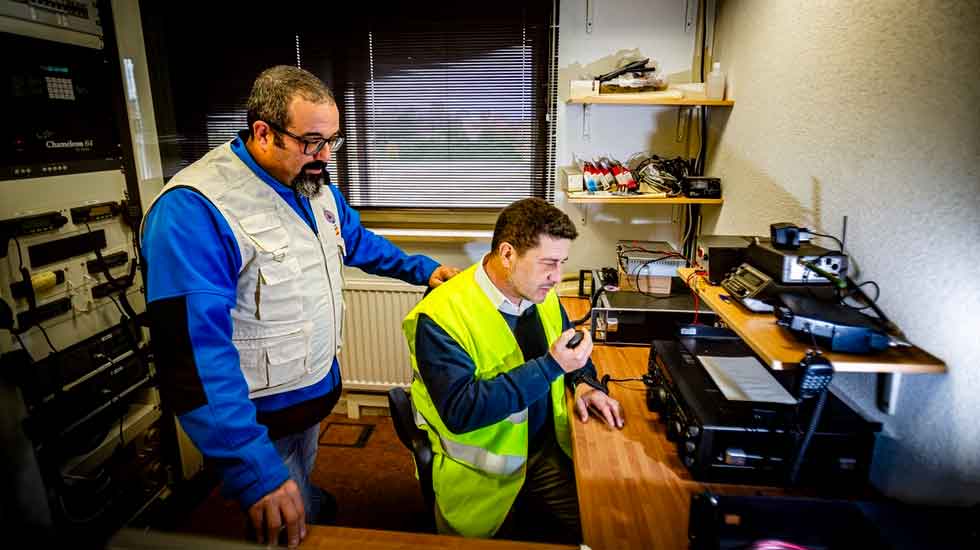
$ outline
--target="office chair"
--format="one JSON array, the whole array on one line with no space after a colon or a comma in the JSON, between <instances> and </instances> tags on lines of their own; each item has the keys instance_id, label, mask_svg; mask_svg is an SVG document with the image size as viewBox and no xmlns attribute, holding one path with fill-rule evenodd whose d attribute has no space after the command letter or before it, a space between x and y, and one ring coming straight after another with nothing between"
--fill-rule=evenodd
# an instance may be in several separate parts
<instances>
[{"instance_id":1,"label":"office chair","mask_svg":"<svg viewBox=\"0 0 980 550\"><path fill-rule=\"evenodd\" d=\"M418 427L415 422L412 406L407 393L404 388L396 387L388 390L388 401L394 427L398 438L412 454L418 473L418 478L424 502L428 513L427 517L432 522L428 525L434 532L435 528L434 517L434 494L432 481L433 453L427 433Z\"/></svg>"}]
</instances>

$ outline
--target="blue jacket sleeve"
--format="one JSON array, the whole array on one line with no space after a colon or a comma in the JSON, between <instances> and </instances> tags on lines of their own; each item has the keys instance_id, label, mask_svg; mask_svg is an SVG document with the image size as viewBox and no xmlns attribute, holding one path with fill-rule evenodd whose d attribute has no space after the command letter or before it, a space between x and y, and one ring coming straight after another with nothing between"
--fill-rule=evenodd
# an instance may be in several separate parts
<instances>
[{"instance_id":1,"label":"blue jacket sleeve","mask_svg":"<svg viewBox=\"0 0 980 550\"><path fill-rule=\"evenodd\" d=\"M574 391L576 383L583 377L589 377L593 379L597 378L597 372L593 363L590 357L584 367L565 377L565 384L570 390ZM569 329L574 328L563 306L560 306L562 318L562 328L563 332Z\"/></svg>"},{"instance_id":2,"label":"blue jacket sleeve","mask_svg":"<svg viewBox=\"0 0 980 550\"><path fill-rule=\"evenodd\" d=\"M231 344L231 321L229 311L231 305L213 295L201 293L186 296L187 322L197 371L206 397L206 404L179 416L182 426L204 455L216 462L222 470L223 483L222 490L226 498L238 499L244 510L286 481L289 476L288 470L269 438L265 427L257 423L255 406L249 398L247 384L239 368L237 351Z\"/></svg>"},{"instance_id":3,"label":"blue jacket sleeve","mask_svg":"<svg viewBox=\"0 0 980 550\"><path fill-rule=\"evenodd\" d=\"M241 259L236 239L227 223L210 202L194 190L178 188L168 192L156 202L147 215L141 242L148 272L147 283L148 310L153 322L152 335L154 348L157 352L162 391L177 414L185 430L204 455L216 461L222 468L225 494L240 501L246 508L288 479L288 471L268 437L266 428L257 423L254 405L248 397L247 384L240 370L238 354L231 341L232 327L230 309L234 306Z\"/></svg>"},{"instance_id":4,"label":"blue jacket sleeve","mask_svg":"<svg viewBox=\"0 0 980 550\"><path fill-rule=\"evenodd\" d=\"M420 315L416 332L416 360L424 383L442 420L448 429L455 433L463 433L493 424L516 412L522 411L549 392L551 383L564 372L558 363L548 354L528 361L522 365L488 380L475 379L475 365L463 348L428 316Z\"/></svg>"},{"instance_id":5,"label":"blue jacket sleeve","mask_svg":"<svg viewBox=\"0 0 980 550\"><path fill-rule=\"evenodd\" d=\"M425 255L408 255L385 238L375 234L361 225L359 213L350 207L336 186L330 184L329 189L333 193L338 210L342 234L346 247L345 265L359 268L371 274L396 278L414 285L427 286L432 273L440 264Z\"/></svg>"}]
</instances>

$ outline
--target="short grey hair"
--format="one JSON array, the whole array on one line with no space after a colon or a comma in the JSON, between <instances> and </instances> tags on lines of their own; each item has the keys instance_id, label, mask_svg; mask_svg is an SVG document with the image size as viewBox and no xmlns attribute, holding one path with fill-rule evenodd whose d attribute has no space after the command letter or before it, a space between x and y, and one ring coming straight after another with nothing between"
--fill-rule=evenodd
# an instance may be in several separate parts
<instances>
[{"instance_id":1,"label":"short grey hair","mask_svg":"<svg viewBox=\"0 0 980 550\"><path fill-rule=\"evenodd\" d=\"M319 78L304 69L287 65L278 65L265 70L254 81L247 105L247 123L250 137L255 120L265 120L286 129L289 125L288 110L289 105L296 95L310 102L337 104L333 93ZM277 146L282 146L282 138L276 132L274 140Z\"/></svg>"}]
</instances>

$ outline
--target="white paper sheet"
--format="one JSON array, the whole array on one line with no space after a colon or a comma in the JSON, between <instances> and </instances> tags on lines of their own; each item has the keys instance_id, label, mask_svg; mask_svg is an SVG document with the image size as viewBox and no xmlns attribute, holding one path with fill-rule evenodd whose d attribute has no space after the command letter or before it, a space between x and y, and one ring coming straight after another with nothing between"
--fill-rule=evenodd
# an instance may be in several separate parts
<instances>
[{"instance_id":1,"label":"white paper sheet","mask_svg":"<svg viewBox=\"0 0 980 550\"><path fill-rule=\"evenodd\" d=\"M796 401L758 360L752 357L697 356L702 364L727 399L737 401L748 401L790 404L795 404Z\"/></svg>"}]
</instances>

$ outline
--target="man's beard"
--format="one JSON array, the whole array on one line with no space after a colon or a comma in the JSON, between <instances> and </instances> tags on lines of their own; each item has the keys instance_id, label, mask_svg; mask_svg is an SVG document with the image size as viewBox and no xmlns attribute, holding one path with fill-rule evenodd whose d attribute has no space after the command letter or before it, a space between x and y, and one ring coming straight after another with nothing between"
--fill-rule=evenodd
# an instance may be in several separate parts
<instances>
[{"instance_id":1,"label":"man's beard","mask_svg":"<svg viewBox=\"0 0 980 550\"><path fill-rule=\"evenodd\" d=\"M318 161L314 161L304 166L298 175L292 181L292 187L295 192L308 198L317 198L322 192L323 187L327 182L328 178L325 163ZM318 173L308 173L306 169L316 169L318 168L322 171Z\"/></svg>"}]
</instances>

